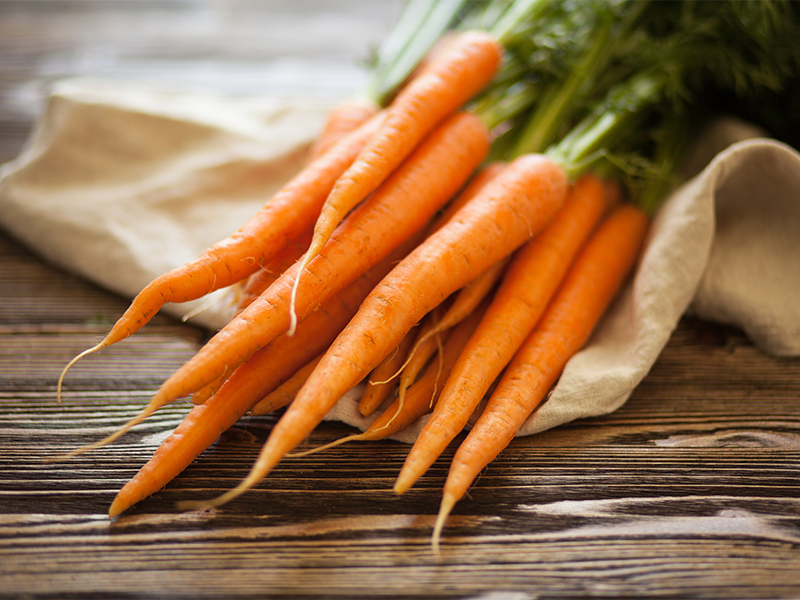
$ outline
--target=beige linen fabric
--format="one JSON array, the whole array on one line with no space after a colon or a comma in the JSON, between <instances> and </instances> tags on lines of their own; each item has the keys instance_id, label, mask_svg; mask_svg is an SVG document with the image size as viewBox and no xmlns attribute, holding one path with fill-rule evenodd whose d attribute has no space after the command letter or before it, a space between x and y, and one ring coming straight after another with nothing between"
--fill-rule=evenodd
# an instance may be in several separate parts
<instances>
[{"instance_id":1,"label":"beige linen fabric","mask_svg":"<svg viewBox=\"0 0 800 600\"><path fill-rule=\"evenodd\" d=\"M154 277L182 263L235 230L301 167L309 144L321 128L329 106L291 103L263 98L237 99L89 82L65 82L56 89L25 152L0 170L0 225L43 257L130 298ZM621 406L652 366L681 317L687 310L701 317L739 326L765 351L778 355L800 355L800 176L800 154L736 121L723 121L701 138L693 158L695 175L669 197L656 216L636 271L587 344L569 363L547 400L519 433L526 436L580 418L610 413ZM328 416L362 428L369 423L357 413L357 389L342 400ZM223 300L211 305L192 320L215 329L228 319L229 308ZM166 306L173 315L183 316L198 303ZM418 428L397 437L411 442Z\"/></svg>"},{"instance_id":2,"label":"beige linen fabric","mask_svg":"<svg viewBox=\"0 0 800 600\"><path fill-rule=\"evenodd\" d=\"M322 127L330 104L299 103L267 98L240 98L168 91L139 84L126 85L104 81L75 80L58 83L27 146L18 159L0 168L0 226L46 259L126 297L133 297L155 277L190 260L210 245L230 235L303 166L308 148ZM215 329L226 323L230 308L223 290L202 301L168 305L162 310L178 318L203 307L191 322Z\"/></svg>"}]
</instances>

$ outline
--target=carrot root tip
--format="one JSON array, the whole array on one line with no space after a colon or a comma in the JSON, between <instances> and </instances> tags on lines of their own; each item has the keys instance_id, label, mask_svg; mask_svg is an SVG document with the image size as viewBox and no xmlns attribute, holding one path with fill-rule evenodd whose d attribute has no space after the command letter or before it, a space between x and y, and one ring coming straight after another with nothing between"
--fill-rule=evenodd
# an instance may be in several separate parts
<instances>
[{"instance_id":1,"label":"carrot root tip","mask_svg":"<svg viewBox=\"0 0 800 600\"><path fill-rule=\"evenodd\" d=\"M338 446L347 442L365 439L363 434L352 434L333 441L307 450L294 453L288 453L284 456L288 458L297 458L306 456Z\"/></svg>"},{"instance_id":2,"label":"carrot root tip","mask_svg":"<svg viewBox=\"0 0 800 600\"><path fill-rule=\"evenodd\" d=\"M451 493L445 492L441 502L440 509L434 527L431 541L433 553L437 560L441 560L442 556L440 546L441 535L446 521L457 501L457 497Z\"/></svg>"},{"instance_id":3,"label":"carrot root tip","mask_svg":"<svg viewBox=\"0 0 800 600\"><path fill-rule=\"evenodd\" d=\"M60 374L57 384L57 402L61 404L61 398L63 382L68 371L80 360L88 355L100 350L108 345L107 339L105 339L96 345L81 352L69 361Z\"/></svg>"},{"instance_id":4,"label":"carrot root tip","mask_svg":"<svg viewBox=\"0 0 800 600\"><path fill-rule=\"evenodd\" d=\"M134 427L142 422L149 416L155 412L155 408L147 407L144 411L126 423L113 433L106 437L93 443L82 446L62 455L49 459L50 462L59 462L68 460L86 452L103 447L115 441L124 435Z\"/></svg>"}]
</instances>

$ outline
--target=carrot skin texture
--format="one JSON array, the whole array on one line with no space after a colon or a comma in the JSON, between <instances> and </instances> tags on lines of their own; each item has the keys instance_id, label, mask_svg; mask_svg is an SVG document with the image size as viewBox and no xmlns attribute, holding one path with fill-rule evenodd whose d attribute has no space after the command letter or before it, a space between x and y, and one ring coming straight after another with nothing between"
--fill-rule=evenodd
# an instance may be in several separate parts
<instances>
[{"instance_id":1,"label":"carrot skin texture","mask_svg":"<svg viewBox=\"0 0 800 600\"><path fill-rule=\"evenodd\" d=\"M274 390L265 396L253 409L253 414L265 414L286 406L291 402L321 358L323 354L320 354L298 370L288 379L282 383Z\"/></svg>"},{"instance_id":2,"label":"carrot skin texture","mask_svg":"<svg viewBox=\"0 0 800 600\"><path fill-rule=\"evenodd\" d=\"M584 344L631 271L640 252L649 224L647 216L638 208L627 204L619 207L603 222L574 264L559 291L540 322L515 356L479 418L455 454L445 486L445 494L450 498L460 499L479 472L506 447L558 378L567 362Z\"/></svg>"},{"instance_id":3,"label":"carrot skin texture","mask_svg":"<svg viewBox=\"0 0 800 600\"><path fill-rule=\"evenodd\" d=\"M312 229L308 229L297 238L290 243L274 257L255 272L251 274L245 284L234 315L237 316L255 300L290 267L302 256L311 238Z\"/></svg>"},{"instance_id":4,"label":"carrot skin texture","mask_svg":"<svg viewBox=\"0 0 800 600\"><path fill-rule=\"evenodd\" d=\"M364 302L354 318L337 338L273 430L250 473L237 487L212 502L218 506L253 486L314 429L337 401L369 372L393 349L416 322L448 296L532 237L546 225L563 201L567 190L565 174L560 167L542 155L527 155L517 159L448 222L419 246L383 279Z\"/></svg>"},{"instance_id":5,"label":"carrot skin texture","mask_svg":"<svg viewBox=\"0 0 800 600\"><path fill-rule=\"evenodd\" d=\"M398 385L397 378L393 376L398 372L408 356L409 351L414 343L415 336L410 332L398 346L398 352L388 355L384 360L374 371L370 378L370 382L359 404L359 410L363 416L369 416ZM481 168L432 224L431 231L435 232L443 225L462 207L471 199L488 183L504 169L506 165L500 162L493 162Z\"/></svg>"},{"instance_id":6,"label":"carrot skin texture","mask_svg":"<svg viewBox=\"0 0 800 600\"><path fill-rule=\"evenodd\" d=\"M112 517L159 490L181 472L201 453L215 442L221 433L228 429L243 415L249 411L254 415L266 414L282 406L266 403L264 397L288 379L308 361L326 349L330 343L352 317L360 304L379 280L422 239L422 235L418 234L410 239L375 267L369 270L334 297L330 299L300 324L295 336L283 335L257 352L225 381L217 392L202 405L195 406L135 477L124 486L113 502L109 513Z\"/></svg>"},{"instance_id":7,"label":"carrot skin texture","mask_svg":"<svg viewBox=\"0 0 800 600\"><path fill-rule=\"evenodd\" d=\"M439 396L443 383L447 379L452 368L485 311L486 306L476 308L452 329L444 343L441 362L436 360L429 364L423 375L409 388L402 403L399 399L394 402L361 434L355 437L360 440L377 440L386 438L404 429L425 414L431 411Z\"/></svg>"},{"instance_id":8,"label":"carrot skin texture","mask_svg":"<svg viewBox=\"0 0 800 600\"><path fill-rule=\"evenodd\" d=\"M366 389L359 403L359 412L364 416L369 416L397 387L397 378L393 376L403 364L414 341L414 337L410 332L401 342L371 373Z\"/></svg>"},{"instance_id":9,"label":"carrot skin texture","mask_svg":"<svg viewBox=\"0 0 800 600\"><path fill-rule=\"evenodd\" d=\"M302 319L373 265L378 263L422 229L435 213L462 185L488 152L489 133L477 117L468 113L458 113L437 129L370 199L348 217L321 255L299 273L301 280L298 313ZM194 392L237 367L259 349L287 331L289 326L289 298L300 263L296 263L261 296L210 340L197 354L165 381L144 409L109 437L75 451L80 452L110 443L168 403Z\"/></svg>"},{"instance_id":10,"label":"carrot skin texture","mask_svg":"<svg viewBox=\"0 0 800 600\"><path fill-rule=\"evenodd\" d=\"M603 183L593 175L584 175L570 190L564 205L544 231L519 250L514 257L487 313L444 387L436 409L412 447L398 477L394 490L402 494L431 466L449 444L462 430L491 385L506 366L543 313L574 259L607 208L607 196Z\"/></svg>"}]
</instances>

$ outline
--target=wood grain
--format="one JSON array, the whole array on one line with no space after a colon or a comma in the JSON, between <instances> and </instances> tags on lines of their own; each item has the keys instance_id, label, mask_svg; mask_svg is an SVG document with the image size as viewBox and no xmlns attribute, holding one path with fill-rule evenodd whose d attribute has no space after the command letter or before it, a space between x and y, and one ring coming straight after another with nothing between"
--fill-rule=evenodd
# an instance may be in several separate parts
<instances>
[{"instance_id":1,"label":"wood grain","mask_svg":"<svg viewBox=\"0 0 800 600\"><path fill-rule=\"evenodd\" d=\"M685 318L656 364L625 406L608 417L585 420L512 443L482 475L445 527L441 563L430 552L430 532L451 451L403 498L390 490L408 447L396 442L350 444L315 455L287 459L257 488L218 510L179 512L176 501L212 497L232 487L246 474L276 417L244 418L162 491L112 522L105 515L114 494L141 466L190 408L185 400L173 404L111 446L64 462L54 462L62 453L108 433L137 412L163 379L200 347L208 333L160 316L133 338L83 361L68 377L61 406L55 402L55 386L61 368L72 355L97 341L128 302L46 263L6 235L0 233L0 597L5 598L357 598L784 598L800 598L800 360L771 358L752 346L738 330ZM399 3L340 0L333 2L70 1L38 0L34 2L0 2L0 161L16 156L41 107L49 84L63 76L84 75L155 79L182 86L210 86L236 93L286 92L344 93L359 80L351 65L390 23ZM351 432L342 424L324 423L307 442L312 447ZM297 83L307 74L327 71L327 78Z\"/></svg>"}]
</instances>

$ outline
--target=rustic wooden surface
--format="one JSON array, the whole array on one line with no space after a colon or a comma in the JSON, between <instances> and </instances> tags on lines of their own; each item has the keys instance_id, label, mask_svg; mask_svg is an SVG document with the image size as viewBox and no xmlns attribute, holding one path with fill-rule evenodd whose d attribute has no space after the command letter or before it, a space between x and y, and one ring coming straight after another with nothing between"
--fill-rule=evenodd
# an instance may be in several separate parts
<instances>
[{"instance_id":1,"label":"rustic wooden surface","mask_svg":"<svg viewBox=\"0 0 800 600\"><path fill-rule=\"evenodd\" d=\"M441 564L430 553L429 536L445 471L440 462L403 498L394 497L390 488L408 447L394 442L345 445L323 454L286 460L260 487L217 511L180 513L175 501L218 495L243 477L274 422L272 417L244 419L163 491L112 522L105 515L113 495L141 466L188 409L184 403L171 406L112 446L61 464L48 459L109 432L135 414L161 381L196 350L206 333L161 316L133 339L85 360L72 374L61 405L55 403L55 383L67 358L94 343L128 302L47 264L0 231L0 598L388 597L393 598L800 598L800 361L767 357L733 329L684 319L649 376L620 411L514 442L483 475L456 509L446 529ZM340 0L336 2L90 1L0 1L0 163L14 158L38 115L50 82L73 75L152 80L245 93L298 91L345 96L360 79L357 61L392 23L398 3ZM349 430L328 422L313 435L312 444L333 440Z\"/></svg>"}]
</instances>

